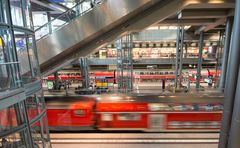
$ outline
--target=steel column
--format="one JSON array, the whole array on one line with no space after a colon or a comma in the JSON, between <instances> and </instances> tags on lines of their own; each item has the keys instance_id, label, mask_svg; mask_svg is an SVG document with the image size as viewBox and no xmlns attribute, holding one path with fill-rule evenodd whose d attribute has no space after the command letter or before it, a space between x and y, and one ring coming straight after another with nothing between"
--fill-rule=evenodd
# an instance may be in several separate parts
<instances>
[{"instance_id":1,"label":"steel column","mask_svg":"<svg viewBox=\"0 0 240 148\"><path fill-rule=\"evenodd\" d=\"M180 49L180 54L179 52L180 56L179 73L179 82L178 87L180 88L182 84L182 73L183 59L183 52L184 38L184 26L182 26L181 29L181 40Z\"/></svg>"},{"instance_id":2,"label":"steel column","mask_svg":"<svg viewBox=\"0 0 240 148\"><path fill-rule=\"evenodd\" d=\"M132 34L128 34L129 39L128 44L128 49L129 61L130 75L130 82L129 80L130 85L130 89L132 92L133 88L133 64L132 60L133 56L132 57L133 42L133 35Z\"/></svg>"},{"instance_id":3,"label":"steel column","mask_svg":"<svg viewBox=\"0 0 240 148\"><path fill-rule=\"evenodd\" d=\"M177 34L176 49L176 55L175 70L175 88L177 88L178 84L178 69L179 71L178 66L179 55L178 57L179 53L179 47L180 33L180 27L178 26L177 30Z\"/></svg>"},{"instance_id":4,"label":"steel column","mask_svg":"<svg viewBox=\"0 0 240 148\"><path fill-rule=\"evenodd\" d=\"M199 47L198 60L197 74L196 87L198 90L200 87L201 72L202 62L202 57L203 43L204 39L202 38L204 38L204 34L202 30L200 33Z\"/></svg>"},{"instance_id":5,"label":"steel column","mask_svg":"<svg viewBox=\"0 0 240 148\"><path fill-rule=\"evenodd\" d=\"M220 137L219 144L218 148L226 148L228 144L229 131L230 131L233 107L236 91L237 82L239 69L240 57L240 6L240 0L236 0L235 7L235 13L234 18L233 29L231 38L230 49L229 58L227 68L227 72L225 86L225 91L224 98L225 96L224 103L224 108L222 122ZM230 140L229 147L232 147L234 143L233 139L231 140L229 139ZM234 140L239 140L239 137L235 137L235 139ZM231 133L231 138L234 134L236 133ZM233 118L235 120L232 122L236 122L235 118ZM233 127L231 131L235 130L234 129ZM236 113L235 112L234 117L235 117ZM236 148L240 146L235 147Z\"/></svg>"},{"instance_id":6,"label":"steel column","mask_svg":"<svg viewBox=\"0 0 240 148\"><path fill-rule=\"evenodd\" d=\"M49 25L48 23L49 34L53 33L52 32L52 30L51 17L50 12L47 12L47 18Z\"/></svg>"},{"instance_id":7,"label":"steel column","mask_svg":"<svg viewBox=\"0 0 240 148\"><path fill-rule=\"evenodd\" d=\"M82 58L79 59L80 68L82 77L82 87L85 88L89 88L89 81L88 72L88 68L87 59L82 57Z\"/></svg>"},{"instance_id":8,"label":"steel column","mask_svg":"<svg viewBox=\"0 0 240 148\"><path fill-rule=\"evenodd\" d=\"M185 43L185 56L183 57L187 58L188 56L188 43Z\"/></svg>"},{"instance_id":9,"label":"steel column","mask_svg":"<svg viewBox=\"0 0 240 148\"><path fill-rule=\"evenodd\" d=\"M57 90L59 87L59 82L58 75L59 77L58 72L55 72L54 75L54 84L55 82L54 86L54 90Z\"/></svg>"},{"instance_id":10,"label":"steel column","mask_svg":"<svg viewBox=\"0 0 240 148\"><path fill-rule=\"evenodd\" d=\"M225 85L226 73L228 60L229 54L230 44L232 29L233 17L228 17L227 20L225 33L225 37L224 50L222 62L221 72L221 76L220 80L219 89L223 90Z\"/></svg>"},{"instance_id":11,"label":"steel column","mask_svg":"<svg viewBox=\"0 0 240 148\"><path fill-rule=\"evenodd\" d=\"M117 65L118 71L117 69L118 75L117 73L118 83L118 91L122 93L128 93L132 91L133 87L133 72L132 53L132 47L133 45L132 34L128 34L123 37L120 38L117 42ZM124 45L126 46L123 46Z\"/></svg>"},{"instance_id":12,"label":"steel column","mask_svg":"<svg viewBox=\"0 0 240 148\"><path fill-rule=\"evenodd\" d=\"M230 133L228 140L228 148L239 148L240 146L240 139L239 141L240 133L240 106L239 108L240 104L240 72L238 74L238 80L237 85L235 98L233 111L232 120L231 126ZM240 70L240 68L238 69Z\"/></svg>"}]
</instances>

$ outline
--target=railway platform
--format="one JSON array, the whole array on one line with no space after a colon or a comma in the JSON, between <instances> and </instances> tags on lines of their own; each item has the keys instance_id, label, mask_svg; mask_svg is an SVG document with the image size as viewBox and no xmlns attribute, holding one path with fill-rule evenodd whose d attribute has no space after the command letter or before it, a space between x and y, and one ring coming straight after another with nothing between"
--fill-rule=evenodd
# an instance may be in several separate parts
<instances>
[{"instance_id":1,"label":"railway platform","mask_svg":"<svg viewBox=\"0 0 240 148\"><path fill-rule=\"evenodd\" d=\"M171 147L172 148L206 148L204 147L213 148L217 148L218 139L219 135L218 133L80 133L68 133L60 134L56 133L50 135L53 148L66 148L64 147L73 148L83 147L92 148L157 148L155 147L167 148Z\"/></svg>"}]
</instances>

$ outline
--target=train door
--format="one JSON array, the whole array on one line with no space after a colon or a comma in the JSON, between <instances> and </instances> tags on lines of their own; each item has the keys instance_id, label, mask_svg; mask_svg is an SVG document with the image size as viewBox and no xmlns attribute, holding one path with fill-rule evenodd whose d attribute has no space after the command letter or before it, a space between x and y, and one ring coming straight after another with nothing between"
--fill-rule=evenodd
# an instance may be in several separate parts
<instances>
[{"instance_id":1,"label":"train door","mask_svg":"<svg viewBox=\"0 0 240 148\"><path fill-rule=\"evenodd\" d=\"M149 117L149 130L154 131L159 131L164 130L165 116L166 115L160 114L150 114Z\"/></svg>"}]
</instances>

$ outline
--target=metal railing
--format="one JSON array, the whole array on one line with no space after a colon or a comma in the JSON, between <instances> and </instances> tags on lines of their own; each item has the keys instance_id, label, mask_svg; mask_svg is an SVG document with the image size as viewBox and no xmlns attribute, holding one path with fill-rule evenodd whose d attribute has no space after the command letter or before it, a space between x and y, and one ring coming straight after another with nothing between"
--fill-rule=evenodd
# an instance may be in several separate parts
<instances>
[{"instance_id":1,"label":"metal railing","mask_svg":"<svg viewBox=\"0 0 240 148\"><path fill-rule=\"evenodd\" d=\"M19 68L19 62L6 62L4 63L0 63L0 92L8 89L12 89L22 87L23 85L21 78L21 74Z\"/></svg>"},{"instance_id":2,"label":"metal railing","mask_svg":"<svg viewBox=\"0 0 240 148\"><path fill-rule=\"evenodd\" d=\"M92 4L90 4L88 9L84 10L82 10L82 13L80 8L83 8L83 3L87 1L88 0L81 0L74 6L57 17L53 19L49 22L36 29L35 32L36 39L39 40L44 37L58 30L67 24L72 21L76 18L82 16L94 8L96 5ZM57 26L55 27L53 27L53 23L54 25L56 22ZM60 21L63 20L62 22Z\"/></svg>"}]
</instances>

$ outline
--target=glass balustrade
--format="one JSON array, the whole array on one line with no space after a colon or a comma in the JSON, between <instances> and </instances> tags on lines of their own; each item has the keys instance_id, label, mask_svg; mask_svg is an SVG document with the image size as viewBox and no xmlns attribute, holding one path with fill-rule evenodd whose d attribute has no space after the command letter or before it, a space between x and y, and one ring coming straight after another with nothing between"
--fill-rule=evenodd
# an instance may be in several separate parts
<instances>
[{"instance_id":1,"label":"glass balustrade","mask_svg":"<svg viewBox=\"0 0 240 148\"><path fill-rule=\"evenodd\" d=\"M19 71L19 63L17 62L10 62L8 63L0 63L0 92L3 91L7 90L8 89L15 89L23 86L22 85L21 75Z\"/></svg>"},{"instance_id":2,"label":"glass balustrade","mask_svg":"<svg viewBox=\"0 0 240 148\"><path fill-rule=\"evenodd\" d=\"M49 22L43 25L42 26L35 29L35 35L37 40L38 40L50 34L51 34L57 30L61 28L67 24L72 21L76 18L82 16L93 9L93 7L94 7L101 3L99 3L94 5L88 1L84 0L83 0L79 2L74 6L70 9L63 13L57 17L53 19Z\"/></svg>"}]
</instances>

